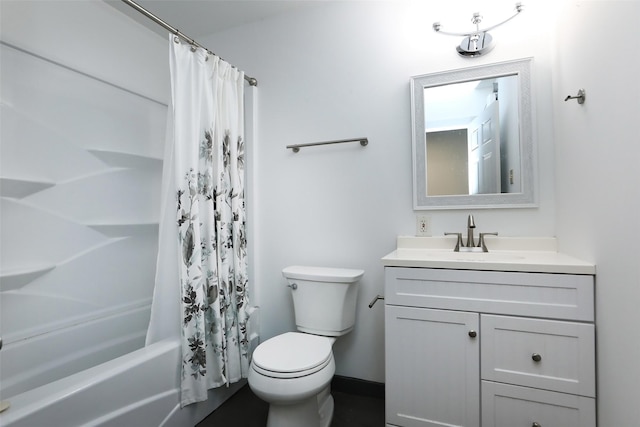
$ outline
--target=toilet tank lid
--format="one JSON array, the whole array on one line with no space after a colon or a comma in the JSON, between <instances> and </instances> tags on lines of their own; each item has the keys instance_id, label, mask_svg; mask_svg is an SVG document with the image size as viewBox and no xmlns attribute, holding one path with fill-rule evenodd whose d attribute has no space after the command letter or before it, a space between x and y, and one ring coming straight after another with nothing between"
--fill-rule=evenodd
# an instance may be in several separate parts
<instances>
[{"instance_id":1,"label":"toilet tank lid","mask_svg":"<svg viewBox=\"0 0 640 427\"><path fill-rule=\"evenodd\" d=\"M285 278L292 279L296 279L316 281L333 282L354 282L360 279L364 275L364 270L356 269L334 268L306 266L290 266L283 269L282 273Z\"/></svg>"}]
</instances>

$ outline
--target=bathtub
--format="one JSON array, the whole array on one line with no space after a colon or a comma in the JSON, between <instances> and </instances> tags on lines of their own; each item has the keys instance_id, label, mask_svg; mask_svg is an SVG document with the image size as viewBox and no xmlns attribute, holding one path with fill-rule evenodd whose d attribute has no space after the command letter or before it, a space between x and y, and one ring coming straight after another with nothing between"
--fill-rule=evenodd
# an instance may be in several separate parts
<instances>
[{"instance_id":1,"label":"bathtub","mask_svg":"<svg viewBox=\"0 0 640 427\"><path fill-rule=\"evenodd\" d=\"M10 408L0 414L0 427L73 427L77 426L150 427L182 427L193 426L203 419L247 382L242 381L226 387L210 390L208 401L180 408L180 344L178 340L164 340L99 365L9 398L2 398L10 402ZM257 343L257 337L252 337L252 344Z\"/></svg>"}]
</instances>

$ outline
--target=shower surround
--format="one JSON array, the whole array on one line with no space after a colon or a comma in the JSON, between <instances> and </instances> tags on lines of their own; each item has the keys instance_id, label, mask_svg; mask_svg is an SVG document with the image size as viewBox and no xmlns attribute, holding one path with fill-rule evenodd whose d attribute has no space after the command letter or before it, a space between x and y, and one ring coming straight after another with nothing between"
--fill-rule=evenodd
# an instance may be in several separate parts
<instances>
[{"instance_id":1,"label":"shower surround","mask_svg":"<svg viewBox=\"0 0 640 427\"><path fill-rule=\"evenodd\" d=\"M3 400L144 347L156 266L159 200L166 113L165 105L7 43L0 44L2 59L2 140L0 155L1 234L0 275L0 326L3 342L0 363Z\"/></svg>"}]
</instances>

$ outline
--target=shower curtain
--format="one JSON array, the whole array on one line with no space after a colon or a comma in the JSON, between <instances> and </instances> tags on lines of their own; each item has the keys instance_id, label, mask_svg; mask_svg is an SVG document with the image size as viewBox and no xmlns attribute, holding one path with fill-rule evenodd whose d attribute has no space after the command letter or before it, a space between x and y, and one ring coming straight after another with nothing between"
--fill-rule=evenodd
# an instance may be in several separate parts
<instances>
[{"instance_id":1,"label":"shower curtain","mask_svg":"<svg viewBox=\"0 0 640 427\"><path fill-rule=\"evenodd\" d=\"M231 383L247 377L249 344L247 326L249 316L244 188L244 74L216 56L182 43L178 38L171 35L170 60L172 103L169 113L163 175L163 205L160 223L159 251L151 318L147 339L147 345L165 338L181 336L182 345L181 406L206 400L208 389Z\"/></svg>"}]
</instances>

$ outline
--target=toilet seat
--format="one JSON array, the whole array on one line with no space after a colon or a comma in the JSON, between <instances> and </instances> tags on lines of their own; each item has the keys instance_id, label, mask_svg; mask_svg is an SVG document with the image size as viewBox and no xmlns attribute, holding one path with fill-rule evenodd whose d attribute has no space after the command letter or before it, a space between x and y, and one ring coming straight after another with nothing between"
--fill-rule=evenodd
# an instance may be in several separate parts
<instances>
[{"instance_id":1,"label":"toilet seat","mask_svg":"<svg viewBox=\"0 0 640 427\"><path fill-rule=\"evenodd\" d=\"M294 332L288 332L272 338L259 345L254 351L252 362L253 368L256 372L269 377L286 379L303 377L317 372L329 365L333 358L332 350L333 338Z\"/></svg>"}]
</instances>

